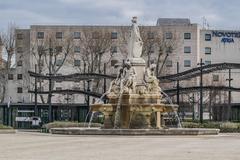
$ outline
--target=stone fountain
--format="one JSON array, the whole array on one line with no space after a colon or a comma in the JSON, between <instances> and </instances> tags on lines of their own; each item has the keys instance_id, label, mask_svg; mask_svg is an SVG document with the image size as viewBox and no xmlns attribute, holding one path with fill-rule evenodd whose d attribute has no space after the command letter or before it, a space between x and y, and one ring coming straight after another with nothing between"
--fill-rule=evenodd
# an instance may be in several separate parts
<instances>
[{"instance_id":1,"label":"stone fountain","mask_svg":"<svg viewBox=\"0 0 240 160\"><path fill-rule=\"evenodd\" d=\"M146 68L146 64L144 60L141 56L143 43L139 33L139 29L137 23L137 18L134 16L132 20L131 33L129 40L129 49L128 56L120 68L117 78L111 82L109 90L107 93L108 102L106 104L102 103L95 103L90 106L90 110L92 113L97 112L101 112L105 115L104 122L104 128L53 128L49 131L53 134L83 135L215 135L219 133L219 129L189 128L165 128L161 120L162 120L161 115L166 112L175 112L176 116L177 114L178 105L164 103L161 89L159 86L159 81L155 75L155 65L153 64ZM144 120L145 125L139 129L136 129L137 127L131 125L133 114L140 114ZM151 126L151 114L155 115L156 122L155 126Z\"/></svg>"},{"instance_id":2,"label":"stone fountain","mask_svg":"<svg viewBox=\"0 0 240 160\"><path fill-rule=\"evenodd\" d=\"M159 81L155 75L155 64L151 64L147 69L145 60L141 57L143 44L137 23L137 18L133 17L132 21L131 32L129 39L128 46L128 57L123 63L119 71L117 78L111 82L109 90L107 96L108 100L108 104L97 103L90 106L92 112L101 112L105 115L104 128L129 128L131 124L132 115L141 114L147 123L144 127L151 128L151 115L155 113L156 119L156 128L161 128L161 113L168 112L176 112L178 107L177 105L163 103L162 98L161 89L159 85Z\"/></svg>"}]
</instances>

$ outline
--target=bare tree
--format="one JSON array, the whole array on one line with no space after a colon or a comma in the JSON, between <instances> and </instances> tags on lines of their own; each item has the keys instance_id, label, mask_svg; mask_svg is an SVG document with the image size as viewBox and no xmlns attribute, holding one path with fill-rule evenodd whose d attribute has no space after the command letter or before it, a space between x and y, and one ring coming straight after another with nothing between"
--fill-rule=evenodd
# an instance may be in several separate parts
<instances>
[{"instance_id":1,"label":"bare tree","mask_svg":"<svg viewBox=\"0 0 240 160\"><path fill-rule=\"evenodd\" d=\"M175 31L170 31L163 28L160 28L157 30L151 27L142 26L141 28L140 26L140 32L143 42L143 46L142 55L146 57L147 62L147 66L149 66L151 62L152 59L155 59L156 67L156 74L159 75L162 71L163 66L164 66L169 54L173 52L177 47L177 40L176 42L177 36Z\"/></svg>"},{"instance_id":2,"label":"bare tree","mask_svg":"<svg viewBox=\"0 0 240 160\"><path fill-rule=\"evenodd\" d=\"M150 29L152 28L147 27L143 28L145 27L140 27L140 32L143 43L143 47L142 54L144 56L146 56L147 62L147 66L150 66L151 62L151 58L154 53L154 49L157 42L157 38L155 35L154 37L155 33L155 32Z\"/></svg>"},{"instance_id":3,"label":"bare tree","mask_svg":"<svg viewBox=\"0 0 240 160\"><path fill-rule=\"evenodd\" d=\"M11 68L14 64L14 59L13 59L15 52L16 48L15 47L15 33L16 25L12 23L13 24L9 24L7 31L5 32L0 33L0 41L2 48L4 51L4 55L0 55L6 57L5 61L2 56L1 58L1 62L2 66L0 76L1 95L0 99L1 103L4 101L6 92L6 87L8 82L7 78L8 78L7 76L9 73L11 69Z\"/></svg>"},{"instance_id":4,"label":"bare tree","mask_svg":"<svg viewBox=\"0 0 240 160\"><path fill-rule=\"evenodd\" d=\"M173 51L177 49L177 36L176 32L172 32L163 29L161 33L157 33L156 38L157 53L156 64L156 72L157 76L161 74L162 68L165 63L167 59L169 54L173 53ZM164 54L165 56L163 60L163 63L161 64L161 59ZM161 67L160 69L160 65L163 65ZM167 35L168 34L170 35Z\"/></svg>"},{"instance_id":5,"label":"bare tree","mask_svg":"<svg viewBox=\"0 0 240 160\"><path fill-rule=\"evenodd\" d=\"M57 75L65 63L69 63L73 64L73 41L72 36L67 36L67 37L60 40L55 38L54 34L50 33L45 39L41 39L41 40L36 39L33 44L31 49L31 53L33 57L35 65L37 65L37 73L42 74ZM43 88L41 87L45 84L42 84L42 81L39 81L39 88ZM44 99L42 95L40 95L42 103L45 103ZM52 82L52 88L50 89L53 89L55 84L56 83Z\"/></svg>"},{"instance_id":6,"label":"bare tree","mask_svg":"<svg viewBox=\"0 0 240 160\"><path fill-rule=\"evenodd\" d=\"M81 58L84 63L84 67L87 71L85 72L94 73L103 73L103 64L105 63L109 64L110 61L113 54L112 52L112 48L114 43L114 41L111 36L111 32L110 32L106 30L93 30L87 29L82 32L79 46L81 46ZM94 80L93 84L92 82L92 87L95 91L100 89L99 87L102 81L100 80Z\"/></svg>"},{"instance_id":7,"label":"bare tree","mask_svg":"<svg viewBox=\"0 0 240 160\"><path fill-rule=\"evenodd\" d=\"M89 68L88 71L92 73L98 71L98 72L102 72L101 67L103 58L105 54L110 53L111 53L111 49L113 42L111 38L111 34L109 32L103 31L97 31L93 32L89 31L84 31L81 37L80 44L82 48L82 60L86 63ZM109 59L111 58L109 57L108 57Z\"/></svg>"}]
</instances>

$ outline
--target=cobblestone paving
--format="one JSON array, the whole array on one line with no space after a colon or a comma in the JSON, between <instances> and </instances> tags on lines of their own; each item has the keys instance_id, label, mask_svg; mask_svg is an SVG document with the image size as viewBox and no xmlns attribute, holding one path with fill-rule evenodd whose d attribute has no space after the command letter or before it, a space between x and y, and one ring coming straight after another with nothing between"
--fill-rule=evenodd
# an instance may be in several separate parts
<instances>
[{"instance_id":1,"label":"cobblestone paving","mask_svg":"<svg viewBox=\"0 0 240 160\"><path fill-rule=\"evenodd\" d=\"M19 132L15 134L0 134L0 160L240 160L240 134L221 134L218 136L73 136L57 135L23 132Z\"/></svg>"}]
</instances>

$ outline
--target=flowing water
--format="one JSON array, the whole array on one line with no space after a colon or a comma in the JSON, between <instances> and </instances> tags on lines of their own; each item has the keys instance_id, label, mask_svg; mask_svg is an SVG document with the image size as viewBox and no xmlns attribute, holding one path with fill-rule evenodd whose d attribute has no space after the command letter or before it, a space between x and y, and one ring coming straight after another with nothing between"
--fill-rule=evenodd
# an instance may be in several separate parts
<instances>
[{"instance_id":1,"label":"flowing water","mask_svg":"<svg viewBox=\"0 0 240 160\"><path fill-rule=\"evenodd\" d=\"M103 100L102 99L111 92L108 91L104 93L96 102L97 103L103 103Z\"/></svg>"},{"instance_id":2,"label":"flowing water","mask_svg":"<svg viewBox=\"0 0 240 160\"><path fill-rule=\"evenodd\" d=\"M120 86L120 93L117 105L115 116L114 124L114 128L119 128L120 126L120 120L121 116L120 118L121 114L120 116L121 112L121 106L122 102L123 88L123 83L124 79L122 78L121 77Z\"/></svg>"},{"instance_id":3,"label":"flowing water","mask_svg":"<svg viewBox=\"0 0 240 160\"><path fill-rule=\"evenodd\" d=\"M89 127L90 129L91 125L95 112L92 112L88 125L88 129Z\"/></svg>"},{"instance_id":4,"label":"flowing water","mask_svg":"<svg viewBox=\"0 0 240 160\"><path fill-rule=\"evenodd\" d=\"M97 103L103 103L103 100L102 100L108 93L109 95L109 91L105 92L96 102ZM84 127L86 127L87 119L89 115L91 110L91 106L89 106L89 110L85 118L84 125ZM90 120L88 124L88 127L91 120L93 113L90 118Z\"/></svg>"},{"instance_id":5,"label":"flowing water","mask_svg":"<svg viewBox=\"0 0 240 160\"><path fill-rule=\"evenodd\" d=\"M182 128L181 120L180 119L178 115L177 111L175 111L172 100L171 99L165 92L161 91L161 93L165 96L167 100L170 104L174 113L176 118L177 118L178 124L178 128Z\"/></svg>"}]
</instances>

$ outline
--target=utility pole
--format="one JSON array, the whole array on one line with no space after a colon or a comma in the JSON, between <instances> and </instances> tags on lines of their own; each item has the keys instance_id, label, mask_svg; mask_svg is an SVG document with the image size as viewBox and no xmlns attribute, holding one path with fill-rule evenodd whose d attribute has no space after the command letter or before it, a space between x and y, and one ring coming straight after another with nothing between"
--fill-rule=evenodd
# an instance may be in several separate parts
<instances>
[{"instance_id":1,"label":"utility pole","mask_svg":"<svg viewBox=\"0 0 240 160\"><path fill-rule=\"evenodd\" d=\"M228 98L228 104L227 113L226 120L229 121L231 116L231 89L230 91L231 86L231 82L233 79L231 77L231 69L229 69L229 78L225 80L228 81L229 85Z\"/></svg>"},{"instance_id":2,"label":"utility pole","mask_svg":"<svg viewBox=\"0 0 240 160\"><path fill-rule=\"evenodd\" d=\"M179 91L180 89L179 84L179 80L177 80L177 103L179 106ZM177 62L177 75L179 72L179 62Z\"/></svg>"},{"instance_id":3,"label":"utility pole","mask_svg":"<svg viewBox=\"0 0 240 160\"><path fill-rule=\"evenodd\" d=\"M203 123L203 84L202 80L203 76L203 68L202 68L204 64L202 61L202 57L200 60L200 63L197 64L200 65L200 123Z\"/></svg>"},{"instance_id":4,"label":"utility pole","mask_svg":"<svg viewBox=\"0 0 240 160\"><path fill-rule=\"evenodd\" d=\"M35 87L34 91L35 95L34 93L35 98L35 102L34 100L35 103L34 110L34 115L37 116L38 116L37 109L37 79L35 76ZM37 73L37 64L35 64L35 73Z\"/></svg>"}]
</instances>

